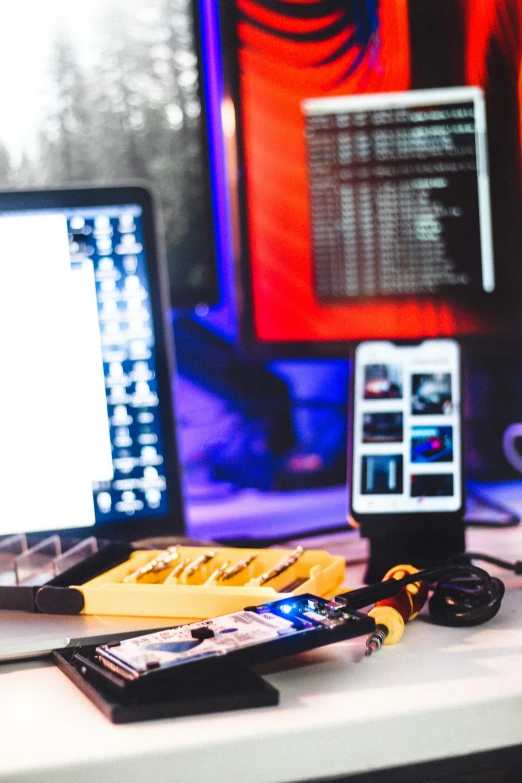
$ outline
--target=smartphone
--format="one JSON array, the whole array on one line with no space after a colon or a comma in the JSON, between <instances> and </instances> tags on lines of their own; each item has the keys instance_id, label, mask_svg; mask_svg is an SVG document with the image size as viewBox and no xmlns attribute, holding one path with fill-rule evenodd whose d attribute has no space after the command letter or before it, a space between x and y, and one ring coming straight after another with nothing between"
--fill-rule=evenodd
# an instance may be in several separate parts
<instances>
[{"instance_id":1,"label":"smartphone","mask_svg":"<svg viewBox=\"0 0 522 783\"><path fill-rule=\"evenodd\" d=\"M449 521L451 517L462 518L464 509L462 426L461 355L459 344L453 339L428 339L414 344L385 341L365 341L356 346L353 373L350 430L349 477L350 515L359 524L403 518L442 515Z\"/></svg>"}]
</instances>

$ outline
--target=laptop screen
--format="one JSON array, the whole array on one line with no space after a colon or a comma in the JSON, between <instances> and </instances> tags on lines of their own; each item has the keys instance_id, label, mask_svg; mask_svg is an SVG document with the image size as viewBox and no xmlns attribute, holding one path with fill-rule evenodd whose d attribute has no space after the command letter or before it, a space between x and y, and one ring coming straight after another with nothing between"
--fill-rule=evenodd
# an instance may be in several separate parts
<instances>
[{"instance_id":1,"label":"laptop screen","mask_svg":"<svg viewBox=\"0 0 522 783\"><path fill-rule=\"evenodd\" d=\"M0 262L2 270L0 325L3 370L0 382L0 410L3 414L1 467L2 505L0 533L78 530L103 525L105 530L123 531L122 522L131 522L133 534L172 533L183 529L171 399L169 343L164 332L161 273L154 235L152 201L142 188L113 188L0 195Z\"/></svg>"}]
</instances>

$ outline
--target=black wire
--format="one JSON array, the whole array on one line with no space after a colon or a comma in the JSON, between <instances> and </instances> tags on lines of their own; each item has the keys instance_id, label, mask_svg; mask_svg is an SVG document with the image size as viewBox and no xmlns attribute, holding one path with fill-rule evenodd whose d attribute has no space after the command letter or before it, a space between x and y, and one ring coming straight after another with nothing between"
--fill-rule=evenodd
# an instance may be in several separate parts
<instances>
[{"instance_id":1,"label":"black wire","mask_svg":"<svg viewBox=\"0 0 522 783\"><path fill-rule=\"evenodd\" d=\"M406 576L400 579L390 579L373 585L336 596L336 599L351 609L359 609L397 594L406 585L421 581L428 582L433 592L429 602L430 615L437 624L456 627L468 627L487 622L498 613L505 590L503 583L495 577L491 577L485 570L473 565L450 564L445 566L425 569Z\"/></svg>"},{"instance_id":2,"label":"black wire","mask_svg":"<svg viewBox=\"0 0 522 783\"><path fill-rule=\"evenodd\" d=\"M516 575L522 575L522 561L516 561L512 563L493 556L481 553L470 552L466 552L452 557L449 562L453 564L459 564L470 565L473 560L478 560L496 565L498 567L513 571Z\"/></svg>"}]
</instances>

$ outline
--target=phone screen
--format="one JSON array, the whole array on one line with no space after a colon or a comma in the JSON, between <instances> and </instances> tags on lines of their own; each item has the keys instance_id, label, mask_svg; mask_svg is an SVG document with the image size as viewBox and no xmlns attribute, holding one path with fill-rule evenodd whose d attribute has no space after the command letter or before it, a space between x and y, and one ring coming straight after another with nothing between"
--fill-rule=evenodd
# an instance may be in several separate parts
<instances>
[{"instance_id":1,"label":"phone screen","mask_svg":"<svg viewBox=\"0 0 522 783\"><path fill-rule=\"evenodd\" d=\"M462 506L462 478L460 353L458 343L449 339L436 339L413 345L403 345L378 341L359 343L355 354L352 438L351 511L356 520L358 515L413 513L458 512Z\"/></svg>"}]
</instances>

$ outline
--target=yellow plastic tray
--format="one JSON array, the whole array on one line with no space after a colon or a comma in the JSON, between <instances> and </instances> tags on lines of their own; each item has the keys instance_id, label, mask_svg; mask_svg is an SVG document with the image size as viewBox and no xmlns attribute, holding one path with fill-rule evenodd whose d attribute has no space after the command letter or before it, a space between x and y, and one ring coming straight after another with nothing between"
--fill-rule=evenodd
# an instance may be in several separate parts
<instances>
[{"instance_id":1,"label":"yellow plastic tray","mask_svg":"<svg viewBox=\"0 0 522 783\"><path fill-rule=\"evenodd\" d=\"M150 574L135 583L124 583L125 578L160 552L153 550L136 550L126 562L75 588L83 593L85 601L83 614L92 614L161 617L174 617L182 619L203 619L238 610L250 605L257 605L280 598L309 592L324 597L332 597L345 578L345 559L320 550L306 550L296 562L265 585L252 584L252 580L277 564L291 553L292 549L266 549L262 550L224 547L184 547L179 547L180 559L173 563L171 568L158 575ZM177 584L163 584L164 580L178 563L187 556L193 559L210 549L216 552L216 556L188 579L181 577ZM224 583L203 584L216 569L226 562L235 563L254 553L258 553L254 561L243 571ZM304 580L294 587L296 580Z\"/></svg>"}]
</instances>

